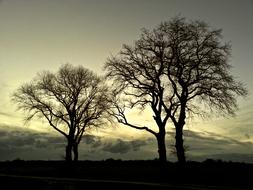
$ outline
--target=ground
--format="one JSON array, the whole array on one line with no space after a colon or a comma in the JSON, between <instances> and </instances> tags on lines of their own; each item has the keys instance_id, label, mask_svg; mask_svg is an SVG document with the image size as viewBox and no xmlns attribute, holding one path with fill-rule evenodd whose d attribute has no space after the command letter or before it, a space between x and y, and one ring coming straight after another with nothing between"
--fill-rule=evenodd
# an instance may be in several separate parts
<instances>
[{"instance_id":1,"label":"ground","mask_svg":"<svg viewBox=\"0 0 253 190\"><path fill-rule=\"evenodd\" d=\"M19 160L8 162L0 162L0 179L2 187L8 187L8 189L21 189L19 188L44 190L53 189L71 189L75 190L84 189L88 186L95 188L101 186L105 188L116 189L120 188L161 189L196 189L200 190L223 189L223 190L230 189L238 190L239 189L253 189L253 164L226 162L212 160L208 160L204 162L188 162L183 166L176 163L167 163L162 165L157 161L125 161L109 159L104 161L81 161L77 163L68 164L63 161L25 161Z\"/></svg>"}]
</instances>

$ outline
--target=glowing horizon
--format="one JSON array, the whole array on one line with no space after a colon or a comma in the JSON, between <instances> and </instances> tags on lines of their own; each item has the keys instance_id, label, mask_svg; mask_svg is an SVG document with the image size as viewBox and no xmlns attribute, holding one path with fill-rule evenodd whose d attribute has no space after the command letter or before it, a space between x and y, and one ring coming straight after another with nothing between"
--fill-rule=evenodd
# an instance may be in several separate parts
<instances>
[{"instance_id":1,"label":"glowing horizon","mask_svg":"<svg viewBox=\"0 0 253 190\"><path fill-rule=\"evenodd\" d=\"M253 55L250 51L253 43L252 37L253 29L251 18L253 18L253 3L249 0L239 2L235 0L211 1L202 1L194 0L190 2L169 0L148 1L144 0L135 1L111 0L107 1L77 0L70 1L66 0L46 0L42 1L22 0L1 0L0 5L0 25L1 29L0 42L0 67L1 71L0 80L0 93L1 97L0 108L0 129L4 131L6 127L15 129L17 126L21 131L27 129L53 133L46 122L34 121L29 125L24 127L22 112L17 112L15 104L10 101L10 96L21 84L31 81L36 74L44 70L57 71L60 65L67 63L75 65L81 65L99 74L103 74L103 65L110 54L117 54L123 44L133 45L134 40L139 39L140 29L144 27L150 29L171 18L178 15L194 20L198 19L208 22L212 28L222 28L225 41L231 41L232 47L232 56L230 60L233 67L232 72L241 81L246 84L250 95L245 99L238 99L239 107L236 118L218 118L214 117L209 120L196 118L188 122L184 129L193 131L197 133L206 132L210 134L217 134L243 142L253 143L253 93L252 76L253 66L251 62ZM94 134L109 137L113 139L122 138L126 140L145 139L147 133L121 126L117 128L104 129ZM137 123L154 125L150 112L140 117L129 116L133 113L128 116ZM111 157L116 156L124 158L134 157L134 151L128 155L111 153ZM152 144L153 157L156 157L156 144ZM138 158L148 150L148 146L144 151L138 150ZM234 151L240 153L247 150L241 151L237 147ZM174 129L168 124L169 131ZM5 141L0 141L3 145Z\"/></svg>"}]
</instances>

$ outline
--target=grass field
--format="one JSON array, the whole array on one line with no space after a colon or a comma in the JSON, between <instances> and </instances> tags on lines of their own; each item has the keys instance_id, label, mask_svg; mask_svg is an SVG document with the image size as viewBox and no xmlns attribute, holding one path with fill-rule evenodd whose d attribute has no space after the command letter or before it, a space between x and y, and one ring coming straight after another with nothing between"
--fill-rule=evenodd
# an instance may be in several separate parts
<instances>
[{"instance_id":1,"label":"grass field","mask_svg":"<svg viewBox=\"0 0 253 190\"><path fill-rule=\"evenodd\" d=\"M210 160L201 163L197 162L187 162L185 166L181 166L176 163L168 163L161 166L158 161L128 161L114 160L110 159L105 161L81 161L77 163L68 164L62 161L26 161L18 160L10 162L0 162L0 178L2 186L7 188L0 188L1 189L19 189L19 188L44 190L53 189L86 189L91 186L95 188L101 187L114 189L118 188L163 189L223 189L223 190L230 189L253 189L253 164L226 162Z\"/></svg>"}]
</instances>

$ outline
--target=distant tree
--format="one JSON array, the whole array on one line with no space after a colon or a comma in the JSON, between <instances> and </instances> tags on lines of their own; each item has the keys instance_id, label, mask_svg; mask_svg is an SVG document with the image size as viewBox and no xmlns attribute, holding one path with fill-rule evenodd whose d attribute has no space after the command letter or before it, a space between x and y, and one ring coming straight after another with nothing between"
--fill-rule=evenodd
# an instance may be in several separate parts
<instances>
[{"instance_id":1,"label":"distant tree","mask_svg":"<svg viewBox=\"0 0 253 190\"><path fill-rule=\"evenodd\" d=\"M136 41L133 47L124 45L119 55L110 57L105 65L107 76L114 80L114 84L118 86L117 94L124 94L123 104L118 98L114 100L115 110L112 114L116 117L119 122L134 128L145 130L156 136L158 143L158 147L159 157L161 161L166 160L165 135L165 129L169 117L175 127L176 131L176 140L175 147L179 163L185 163L185 153L183 141L183 128L187 117L191 114L204 114L208 110L216 110L221 114L226 114L233 115L237 107L236 96L247 96L247 90L241 82L236 81L230 73L231 66L228 60L231 50L230 45L221 41L221 30L215 30L210 28L205 22L197 21L188 22L183 18L173 18L172 21L161 23L158 27L151 31L143 29L140 39ZM154 115L154 119L158 127L158 133L145 126L137 126L130 123L127 119L125 113L125 107L131 108L138 107L144 109L149 106L153 111Z\"/></svg>"},{"instance_id":2,"label":"distant tree","mask_svg":"<svg viewBox=\"0 0 253 190\"><path fill-rule=\"evenodd\" d=\"M28 113L26 120L28 121L36 116L42 119L46 119L49 124L52 127L67 139L66 154L65 161L72 161L72 152L74 156L74 161L78 161L78 146L86 130L90 128L100 126L103 122L106 116L106 112L109 105L107 100L108 90L102 79L89 70L82 67L83 66L75 67L68 64L62 66L57 73L52 73L48 71L43 72L37 75L37 77L29 83L23 85L13 94L13 100L18 104L18 108Z\"/></svg>"}]
</instances>

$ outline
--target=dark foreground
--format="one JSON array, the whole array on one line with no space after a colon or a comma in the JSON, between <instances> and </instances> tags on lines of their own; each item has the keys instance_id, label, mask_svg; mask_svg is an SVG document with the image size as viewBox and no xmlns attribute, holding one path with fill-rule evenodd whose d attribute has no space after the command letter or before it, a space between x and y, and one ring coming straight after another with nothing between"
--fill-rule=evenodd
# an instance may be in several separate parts
<instances>
[{"instance_id":1,"label":"dark foreground","mask_svg":"<svg viewBox=\"0 0 253 190\"><path fill-rule=\"evenodd\" d=\"M162 166L156 161L126 161L109 160L105 161L80 161L79 163L67 164L61 161L22 161L0 162L0 189L24 189L28 190L32 189L41 190L67 189L75 190L88 189L86 187L112 189L128 189L132 188L139 189L184 189L211 190L221 189L225 190L229 189L233 190L244 189L253 189L253 164L238 163L215 161L210 160L201 163L195 162L189 162L185 165L181 166L175 163L168 163Z\"/></svg>"}]
</instances>

